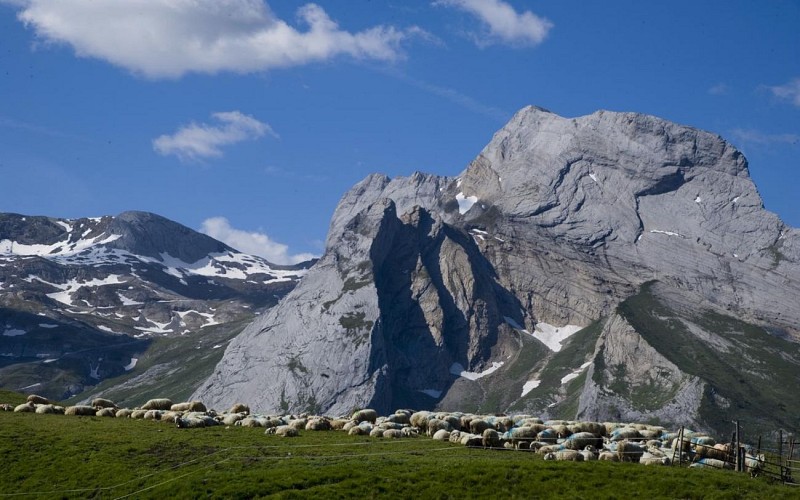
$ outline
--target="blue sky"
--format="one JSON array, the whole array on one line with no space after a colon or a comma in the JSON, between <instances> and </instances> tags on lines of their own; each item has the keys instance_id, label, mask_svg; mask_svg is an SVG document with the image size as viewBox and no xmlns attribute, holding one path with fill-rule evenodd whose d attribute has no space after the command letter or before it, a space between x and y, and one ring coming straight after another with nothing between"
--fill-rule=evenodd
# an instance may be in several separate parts
<instances>
[{"instance_id":1,"label":"blue sky","mask_svg":"<svg viewBox=\"0 0 800 500\"><path fill-rule=\"evenodd\" d=\"M452 176L461 172L512 114L525 105L534 104L571 118L601 109L643 112L721 134L744 152L766 207L797 228L800 221L800 1L638 1L406 0L291 1L229 0L0 0L0 211L71 218L114 214L131 209L155 212L277 262L291 262L321 251L330 216L343 192L371 172L406 176L417 170Z\"/></svg>"}]
</instances>

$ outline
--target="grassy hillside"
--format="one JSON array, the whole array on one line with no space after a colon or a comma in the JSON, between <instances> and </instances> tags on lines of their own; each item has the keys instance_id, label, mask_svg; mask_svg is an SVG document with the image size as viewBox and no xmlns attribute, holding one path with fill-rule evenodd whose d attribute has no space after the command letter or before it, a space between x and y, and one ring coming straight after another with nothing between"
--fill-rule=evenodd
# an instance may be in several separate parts
<instances>
[{"instance_id":1,"label":"grassy hillside","mask_svg":"<svg viewBox=\"0 0 800 500\"><path fill-rule=\"evenodd\" d=\"M137 420L6 413L0 413L0 456L4 457L0 485L1 494L27 493L36 496L72 498L120 497L147 498L248 498L272 496L282 498L368 498L373 497L478 498L797 498L797 489L729 471L697 470L604 462L569 463L544 461L532 453L497 450L473 449L423 438L396 440L381 440L346 435L341 432L302 432L300 438L288 439L264 435L263 429L234 427L185 430L158 422Z\"/></svg>"}]
</instances>

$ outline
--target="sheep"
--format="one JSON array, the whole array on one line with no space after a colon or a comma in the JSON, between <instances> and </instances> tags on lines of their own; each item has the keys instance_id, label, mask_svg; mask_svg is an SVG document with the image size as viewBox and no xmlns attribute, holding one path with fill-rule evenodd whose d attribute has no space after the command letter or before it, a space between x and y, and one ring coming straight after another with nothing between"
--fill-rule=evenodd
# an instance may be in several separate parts
<instances>
[{"instance_id":1,"label":"sheep","mask_svg":"<svg viewBox=\"0 0 800 500\"><path fill-rule=\"evenodd\" d=\"M94 398L91 402L91 406L92 406L98 409L107 408L117 408L116 404L110 400L102 398Z\"/></svg>"},{"instance_id":2,"label":"sheep","mask_svg":"<svg viewBox=\"0 0 800 500\"><path fill-rule=\"evenodd\" d=\"M592 461L598 459L596 447L589 445L579 452L584 456L584 461Z\"/></svg>"},{"instance_id":3,"label":"sheep","mask_svg":"<svg viewBox=\"0 0 800 500\"><path fill-rule=\"evenodd\" d=\"M386 418L387 421L400 424L410 424L410 415L403 413L397 413L401 411L401 409L394 413L396 414L390 415Z\"/></svg>"},{"instance_id":4,"label":"sheep","mask_svg":"<svg viewBox=\"0 0 800 500\"><path fill-rule=\"evenodd\" d=\"M583 461L584 459L583 455L579 452L575 450L563 450L555 452L550 452L544 455L544 460L571 461L577 461L575 462Z\"/></svg>"},{"instance_id":5,"label":"sheep","mask_svg":"<svg viewBox=\"0 0 800 500\"><path fill-rule=\"evenodd\" d=\"M96 412L95 408L91 406L81 405L74 406L70 406L65 409L65 415L82 416L95 416Z\"/></svg>"},{"instance_id":6,"label":"sheep","mask_svg":"<svg viewBox=\"0 0 800 500\"><path fill-rule=\"evenodd\" d=\"M638 462L644 453L645 449L640 445L624 440L619 442L618 442L616 451L620 462Z\"/></svg>"},{"instance_id":7,"label":"sheep","mask_svg":"<svg viewBox=\"0 0 800 500\"><path fill-rule=\"evenodd\" d=\"M385 438L396 439L404 437L408 437L402 432L402 430L393 429L390 429L383 431L382 437Z\"/></svg>"},{"instance_id":8,"label":"sheep","mask_svg":"<svg viewBox=\"0 0 800 500\"><path fill-rule=\"evenodd\" d=\"M411 426L415 427L421 431L427 429L427 424L431 417L431 413L427 411L419 411L421 412L416 412L411 415L409 421Z\"/></svg>"},{"instance_id":9,"label":"sheep","mask_svg":"<svg viewBox=\"0 0 800 500\"><path fill-rule=\"evenodd\" d=\"M364 428L357 425L353 425L348 431L348 435L354 436L361 435L368 435L369 431L365 430Z\"/></svg>"},{"instance_id":10,"label":"sheep","mask_svg":"<svg viewBox=\"0 0 800 500\"><path fill-rule=\"evenodd\" d=\"M670 459L667 457L643 456L639 459L639 463L645 465L670 465Z\"/></svg>"},{"instance_id":11,"label":"sheep","mask_svg":"<svg viewBox=\"0 0 800 500\"><path fill-rule=\"evenodd\" d=\"M245 418L245 415L242 413L233 413L231 414L226 414L220 417L221 423L227 426L231 426L234 425L241 420Z\"/></svg>"},{"instance_id":12,"label":"sheep","mask_svg":"<svg viewBox=\"0 0 800 500\"><path fill-rule=\"evenodd\" d=\"M719 469L731 469L734 467L730 463L725 461L712 458L704 458L699 461L691 464L690 467L693 468L698 468L709 467Z\"/></svg>"},{"instance_id":13,"label":"sheep","mask_svg":"<svg viewBox=\"0 0 800 500\"><path fill-rule=\"evenodd\" d=\"M320 417L316 417L307 421L305 426L305 430L316 431L322 431L331 430L331 423L328 419Z\"/></svg>"},{"instance_id":14,"label":"sheep","mask_svg":"<svg viewBox=\"0 0 800 500\"><path fill-rule=\"evenodd\" d=\"M250 414L250 410L249 406L246 405L241 403L236 403L226 412L230 414L239 413L245 413L243 414L248 415Z\"/></svg>"},{"instance_id":15,"label":"sheep","mask_svg":"<svg viewBox=\"0 0 800 500\"><path fill-rule=\"evenodd\" d=\"M558 441L558 436L555 430L551 428L548 428L543 430L537 434L537 440L546 443L550 444L554 444Z\"/></svg>"},{"instance_id":16,"label":"sheep","mask_svg":"<svg viewBox=\"0 0 800 500\"><path fill-rule=\"evenodd\" d=\"M146 411L143 418L146 420L160 420L162 415L161 411L159 410L155 410L151 409Z\"/></svg>"},{"instance_id":17,"label":"sheep","mask_svg":"<svg viewBox=\"0 0 800 500\"><path fill-rule=\"evenodd\" d=\"M54 405L50 404L41 404L36 406L35 413L40 414L53 414L57 413L57 412Z\"/></svg>"},{"instance_id":18,"label":"sheep","mask_svg":"<svg viewBox=\"0 0 800 500\"><path fill-rule=\"evenodd\" d=\"M102 408L96 411L95 415L99 417L112 417L112 418L116 416L116 411L114 408L108 407L110 408Z\"/></svg>"},{"instance_id":19,"label":"sheep","mask_svg":"<svg viewBox=\"0 0 800 500\"><path fill-rule=\"evenodd\" d=\"M548 453L560 451L564 450L563 445L557 444L548 444L539 447L535 452L540 455L545 455Z\"/></svg>"},{"instance_id":20,"label":"sheep","mask_svg":"<svg viewBox=\"0 0 800 500\"><path fill-rule=\"evenodd\" d=\"M619 458L617 454L613 452L607 451L603 451L598 455L598 460L605 461L619 462Z\"/></svg>"},{"instance_id":21,"label":"sheep","mask_svg":"<svg viewBox=\"0 0 800 500\"><path fill-rule=\"evenodd\" d=\"M288 425L282 425L274 427L268 428L264 433L278 436L283 437L298 437L300 432L296 429Z\"/></svg>"},{"instance_id":22,"label":"sheep","mask_svg":"<svg viewBox=\"0 0 800 500\"><path fill-rule=\"evenodd\" d=\"M183 412L179 411L174 411L170 410L170 411L163 413L160 420L167 423L177 423L177 419L183 415Z\"/></svg>"},{"instance_id":23,"label":"sheep","mask_svg":"<svg viewBox=\"0 0 800 500\"><path fill-rule=\"evenodd\" d=\"M460 443L460 440L462 432L458 430L455 430L450 433L449 440L449 442L454 443Z\"/></svg>"},{"instance_id":24,"label":"sheep","mask_svg":"<svg viewBox=\"0 0 800 500\"><path fill-rule=\"evenodd\" d=\"M136 409L131 411L130 418L135 419L143 419L145 415L147 412L147 410L140 409Z\"/></svg>"},{"instance_id":25,"label":"sheep","mask_svg":"<svg viewBox=\"0 0 800 500\"><path fill-rule=\"evenodd\" d=\"M640 432L636 429L632 427L624 427L622 428L618 428L611 432L610 440L614 442L619 441L626 440L630 440L634 439L641 438Z\"/></svg>"},{"instance_id":26,"label":"sheep","mask_svg":"<svg viewBox=\"0 0 800 500\"><path fill-rule=\"evenodd\" d=\"M248 415L248 416L240 420L235 423L236 426L249 427L276 427L276 425L267 426L268 421L266 417Z\"/></svg>"},{"instance_id":27,"label":"sheep","mask_svg":"<svg viewBox=\"0 0 800 500\"><path fill-rule=\"evenodd\" d=\"M305 418L300 418L292 420L287 424L298 430L304 429L308 422L309 421Z\"/></svg>"},{"instance_id":28,"label":"sheep","mask_svg":"<svg viewBox=\"0 0 800 500\"><path fill-rule=\"evenodd\" d=\"M351 422L347 419L337 418L339 419L334 419L330 421L331 429L334 430L344 430L344 427Z\"/></svg>"},{"instance_id":29,"label":"sheep","mask_svg":"<svg viewBox=\"0 0 800 500\"><path fill-rule=\"evenodd\" d=\"M133 411L133 410L125 408L117 411L115 415L116 418L128 418L132 415Z\"/></svg>"},{"instance_id":30,"label":"sheep","mask_svg":"<svg viewBox=\"0 0 800 500\"><path fill-rule=\"evenodd\" d=\"M207 426L207 422L205 419L194 416L177 416L174 418L174 422L177 428L203 428Z\"/></svg>"},{"instance_id":31,"label":"sheep","mask_svg":"<svg viewBox=\"0 0 800 500\"><path fill-rule=\"evenodd\" d=\"M437 431L436 431L432 437L433 440L442 441L449 441L450 436L451 432L445 429L441 429Z\"/></svg>"},{"instance_id":32,"label":"sheep","mask_svg":"<svg viewBox=\"0 0 800 500\"><path fill-rule=\"evenodd\" d=\"M497 431L502 433L514 427L514 422L512 418L506 416L502 416L497 418L494 422L494 427Z\"/></svg>"},{"instance_id":33,"label":"sheep","mask_svg":"<svg viewBox=\"0 0 800 500\"><path fill-rule=\"evenodd\" d=\"M150 399L140 408L146 410L170 410L173 403L170 399L164 398L158 399Z\"/></svg>"},{"instance_id":34,"label":"sheep","mask_svg":"<svg viewBox=\"0 0 800 500\"><path fill-rule=\"evenodd\" d=\"M714 459L724 461L729 461L730 454L729 451L729 445L724 445L718 444L713 446L696 445L694 449L694 461L699 461L705 458Z\"/></svg>"},{"instance_id":35,"label":"sheep","mask_svg":"<svg viewBox=\"0 0 800 500\"><path fill-rule=\"evenodd\" d=\"M603 443L603 438L589 432L580 432L570 435L564 442L564 444L567 449L578 450L584 449L590 445L596 448L602 447Z\"/></svg>"},{"instance_id":36,"label":"sheep","mask_svg":"<svg viewBox=\"0 0 800 500\"><path fill-rule=\"evenodd\" d=\"M467 433L461 433L461 439L460 443L465 446L470 447L479 447L483 446L483 440L482 435L471 434Z\"/></svg>"},{"instance_id":37,"label":"sheep","mask_svg":"<svg viewBox=\"0 0 800 500\"><path fill-rule=\"evenodd\" d=\"M369 436L373 438L382 438L385 431L386 430L380 427L375 427L370 431Z\"/></svg>"},{"instance_id":38,"label":"sheep","mask_svg":"<svg viewBox=\"0 0 800 500\"><path fill-rule=\"evenodd\" d=\"M433 419L428 420L427 431L427 436L433 436L437 431L442 430L451 431L452 429L451 425L447 421L436 418L431 418Z\"/></svg>"},{"instance_id":39,"label":"sheep","mask_svg":"<svg viewBox=\"0 0 800 500\"><path fill-rule=\"evenodd\" d=\"M372 409L364 409L354 412L351 418L358 423L365 421L375 423L377 418L377 414L376 410Z\"/></svg>"},{"instance_id":40,"label":"sheep","mask_svg":"<svg viewBox=\"0 0 800 500\"><path fill-rule=\"evenodd\" d=\"M0 404L0 411L12 411L14 410L14 406L6 403L7 404Z\"/></svg>"},{"instance_id":41,"label":"sheep","mask_svg":"<svg viewBox=\"0 0 800 500\"><path fill-rule=\"evenodd\" d=\"M18 413L22 413L24 412L28 413L32 413L36 411L36 407L34 403L30 402L28 402L16 406L13 411Z\"/></svg>"},{"instance_id":42,"label":"sheep","mask_svg":"<svg viewBox=\"0 0 800 500\"><path fill-rule=\"evenodd\" d=\"M745 467L746 471L750 472L751 477L756 477L760 475L764 468L765 459L765 455L763 453L756 455L752 455L748 453L745 457Z\"/></svg>"},{"instance_id":43,"label":"sheep","mask_svg":"<svg viewBox=\"0 0 800 500\"><path fill-rule=\"evenodd\" d=\"M482 437L482 444L484 448L500 448L500 435L497 430L490 428L483 430Z\"/></svg>"},{"instance_id":44,"label":"sheep","mask_svg":"<svg viewBox=\"0 0 800 500\"><path fill-rule=\"evenodd\" d=\"M46 398L38 395L32 394L28 396L27 397L26 402L31 403L35 405L40 404L51 404L51 402Z\"/></svg>"},{"instance_id":45,"label":"sheep","mask_svg":"<svg viewBox=\"0 0 800 500\"><path fill-rule=\"evenodd\" d=\"M469 429L472 434L481 434L487 429L492 426L485 420L476 418L470 421L469 425Z\"/></svg>"}]
</instances>

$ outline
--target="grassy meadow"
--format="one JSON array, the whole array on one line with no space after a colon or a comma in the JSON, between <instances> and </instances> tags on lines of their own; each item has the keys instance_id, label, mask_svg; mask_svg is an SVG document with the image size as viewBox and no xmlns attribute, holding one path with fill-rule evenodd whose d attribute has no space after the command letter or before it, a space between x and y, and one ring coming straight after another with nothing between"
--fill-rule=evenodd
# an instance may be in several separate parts
<instances>
[{"instance_id":1,"label":"grassy meadow","mask_svg":"<svg viewBox=\"0 0 800 500\"><path fill-rule=\"evenodd\" d=\"M0 412L0 498L383 498L643 498L771 498L799 498L800 489L730 471L702 470L605 462L549 462L530 452L474 449L424 438L389 440L347 435L336 431L319 432L301 431L301 437L287 439L264 434L264 428L222 427L199 429L179 429L166 423L139 420Z\"/></svg>"}]
</instances>

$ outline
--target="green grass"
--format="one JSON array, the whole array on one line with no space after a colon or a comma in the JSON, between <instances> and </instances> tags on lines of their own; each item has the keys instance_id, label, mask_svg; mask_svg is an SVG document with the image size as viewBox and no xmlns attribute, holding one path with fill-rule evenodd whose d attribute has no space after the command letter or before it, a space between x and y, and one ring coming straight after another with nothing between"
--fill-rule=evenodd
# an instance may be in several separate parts
<instances>
[{"instance_id":1,"label":"green grass","mask_svg":"<svg viewBox=\"0 0 800 500\"><path fill-rule=\"evenodd\" d=\"M341 432L301 432L300 438L288 439L264 435L263 429L234 427L184 430L160 422L10 413L0 413L0 455L4 459L0 479L0 499L2 494L27 493L34 497L78 498L121 497L129 494L133 498L375 498L677 498L740 499L751 498L797 498L797 489L730 471L696 470L603 462L571 463L547 462L532 453L497 450L472 449L426 439L383 440L349 436Z\"/></svg>"}]
</instances>

